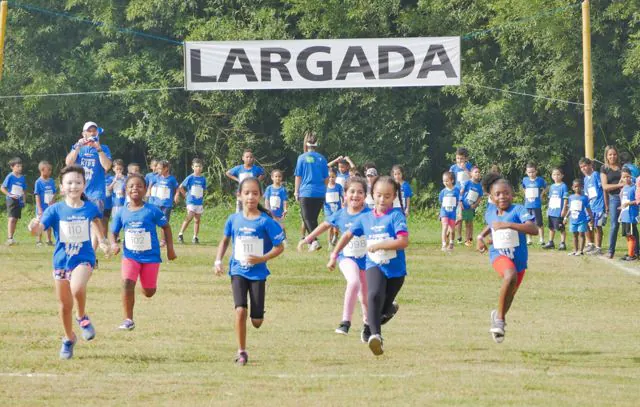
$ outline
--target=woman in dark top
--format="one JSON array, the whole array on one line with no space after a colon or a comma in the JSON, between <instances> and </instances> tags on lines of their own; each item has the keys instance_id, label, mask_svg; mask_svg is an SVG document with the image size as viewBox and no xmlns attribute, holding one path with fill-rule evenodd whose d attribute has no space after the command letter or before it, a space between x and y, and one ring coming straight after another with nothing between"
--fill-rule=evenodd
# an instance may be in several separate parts
<instances>
[{"instance_id":1,"label":"woman in dark top","mask_svg":"<svg viewBox=\"0 0 640 407\"><path fill-rule=\"evenodd\" d=\"M609 236L609 246L607 256L609 258L613 258L617 240L617 235L619 228L619 224L618 220L620 213L620 209L621 203L619 194L623 186L620 182L621 176L621 163L617 149L613 146L606 146L604 156L604 164L601 169L601 181L603 189L605 193L605 206L609 209L605 209L611 222L611 226Z\"/></svg>"}]
</instances>

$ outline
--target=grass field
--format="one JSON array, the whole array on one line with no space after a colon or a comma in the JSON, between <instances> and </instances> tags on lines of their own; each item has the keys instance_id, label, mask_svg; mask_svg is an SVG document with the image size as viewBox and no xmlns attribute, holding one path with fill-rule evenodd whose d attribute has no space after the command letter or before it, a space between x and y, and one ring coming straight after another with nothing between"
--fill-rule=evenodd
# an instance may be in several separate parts
<instances>
[{"instance_id":1,"label":"grass field","mask_svg":"<svg viewBox=\"0 0 640 407\"><path fill-rule=\"evenodd\" d=\"M532 249L528 273L508 317L506 341L495 345L488 332L490 310L496 306L499 281L485 257L463 246L448 254L439 251L439 224L414 217L410 222L409 275L398 298L401 308L396 318L384 327L385 355L376 359L359 339L360 312L357 305L352 333L345 337L332 333L340 321L344 281L339 271L329 272L325 267L328 252L297 254L291 243L282 257L270 263L272 275L268 282L266 322L260 330L248 329L249 364L241 369L232 363L236 348L233 330L233 306L228 278L214 278L211 267L224 216L223 212L210 211L203 227L200 246L177 246L179 260L162 265L157 296L149 300L137 296L134 332L116 331L121 319L119 259L102 260L88 287L88 311L99 333L94 341L78 343L72 361L58 360L61 331L51 275L51 248L36 248L26 233L26 218L19 225L18 246L0 248L0 405L277 405L596 405L637 406L640 399L640 297L640 266L622 266L597 258L572 258L563 253ZM297 237L297 217L291 217L290 235ZM2 238L6 233L6 219L0 218ZM182 215L173 216L174 231Z\"/></svg>"}]
</instances>

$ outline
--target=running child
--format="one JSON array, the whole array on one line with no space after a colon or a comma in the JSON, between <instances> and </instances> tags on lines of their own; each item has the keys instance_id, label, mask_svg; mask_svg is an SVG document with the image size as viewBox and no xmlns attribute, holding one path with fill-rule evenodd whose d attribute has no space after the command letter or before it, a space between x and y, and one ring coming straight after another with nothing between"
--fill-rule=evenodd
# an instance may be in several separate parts
<instances>
[{"instance_id":1,"label":"running child","mask_svg":"<svg viewBox=\"0 0 640 407\"><path fill-rule=\"evenodd\" d=\"M456 162L450 167L449 171L453 174L455 181L455 186L462 190L464 183L471 179L471 171L473 166L469 161L469 153L467 149L463 147L459 147L456 151ZM458 244L462 244L462 222L457 222L456 231L458 236ZM459 213L457 218L461 218L463 214Z\"/></svg>"},{"instance_id":2,"label":"running child","mask_svg":"<svg viewBox=\"0 0 640 407\"><path fill-rule=\"evenodd\" d=\"M140 164L134 162L127 164L127 180L129 175L138 174L136 175L141 175L141 169ZM131 201L129 197L126 193L126 190L125 192L125 204L127 204ZM107 230L109 229L104 229Z\"/></svg>"},{"instance_id":3,"label":"running child","mask_svg":"<svg viewBox=\"0 0 640 407\"><path fill-rule=\"evenodd\" d=\"M540 245L544 245L544 227L542 215L542 198L544 190L547 186L545 180L541 177L538 176L536 163L529 162L526 166L526 171L527 177L524 177L521 184L524 189L525 197L525 201L524 206L534 218L538 231L539 241ZM527 235L527 245L531 244L531 238Z\"/></svg>"},{"instance_id":4,"label":"running child","mask_svg":"<svg viewBox=\"0 0 640 407\"><path fill-rule=\"evenodd\" d=\"M148 298L152 297L156 292L158 275L161 259L160 246L156 231L157 227L161 227L166 238L167 259L173 260L177 257L174 249L171 229L166 217L158 207L142 201L146 194L146 186L143 176L135 173L128 176L125 187L127 195L130 199L129 203L114 215L111 227L110 241L112 254L116 254L121 250L116 241L116 236L124 229L124 235L123 254L121 263L122 285L122 300L124 315L124 320L118 328L122 330L132 330L136 327L133 318L133 312L135 300L135 286L139 276L143 294Z\"/></svg>"},{"instance_id":5,"label":"running child","mask_svg":"<svg viewBox=\"0 0 640 407\"><path fill-rule=\"evenodd\" d=\"M281 226L286 237L284 221L288 211L288 196L287 191L283 183L283 171L276 169L271 172L272 185L267 187L264 194L264 200L266 209L270 211L273 217Z\"/></svg>"},{"instance_id":6,"label":"running child","mask_svg":"<svg viewBox=\"0 0 640 407\"><path fill-rule=\"evenodd\" d=\"M88 341L95 337L95 330L86 312L86 288L96 262L96 255L91 243L91 229L96 228L100 242L100 247L108 256L109 247L102 233L100 218L102 214L96 205L89 201L84 194L86 185L84 168L76 164L63 168L60 175L61 183L61 190L64 195L64 200L56 203L46 209L41 218L34 218L27 227L33 236L37 236L47 229L52 228L56 241L53 257L53 275L57 297L60 302L60 315L65 333L60 351L60 359L70 359L73 355L73 350L77 340L72 324L72 315L74 300L76 304L76 319L82 332L82 337Z\"/></svg>"},{"instance_id":7,"label":"running child","mask_svg":"<svg viewBox=\"0 0 640 407\"><path fill-rule=\"evenodd\" d=\"M460 192L459 188L454 184L455 180L453 173L447 170L442 177L444 186L439 195L439 201L441 205L439 217L442 225L442 232L441 234L442 244L441 251L453 250L455 237L455 228L457 217L458 209L461 205Z\"/></svg>"},{"instance_id":8,"label":"running child","mask_svg":"<svg viewBox=\"0 0 640 407\"><path fill-rule=\"evenodd\" d=\"M490 331L496 343L502 343L505 336L505 326L506 316L526 272L528 259L528 251L525 234L534 235L538 233L533 216L521 205L513 203L513 189L510 183L495 173L489 173L483 181L485 191L489 191L495 204L486 215L485 220L487 225L477 237L477 248L483 254L488 248L483 238L491 234L492 242L489 251L490 262L495 270L502 278L502 284L499 292L498 307L491 312L491 326Z\"/></svg>"},{"instance_id":9,"label":"running child","mask_svg":"<svg viewBox=\"0 0 640 407\"><path fill-rule=\"evenodd\" d=\"M186 178L180 186L176 195L176 203L180 195L186 196L187 214L181 226L178 238L179 243L184 243L184 237L183 235L191 220L194 220L194 230L192 243L199 244L199 236L200 222L203 211L204 195L207 188L206 178L202 175L203 169L203 161L198 158L192 159L192 167L193 173Z\"/></svg>"},{"instance_id":10,"label":"running child","mask_svg":"<svg viewBox=\"0 0 640 407\"><path fill-rule=\"evenodd\" d=\"M469 247L473 246L473 225L476 209L482 201L482 198L484 194L481 182L481 174L479 168L474 166L471 171L471 179L463 183L462 190L461 190L463 210L462 211L462 220L465 224L465 234L466 232L465 245Z\"/></svg>"},{"instance_id":11,"label":"running child","mask_svg":"<svg viewBox=\"0 0 640 407\"><path fill-rule=\"evenodd\" d=\"M256 177L261 183L266 175L263 168L254 164L255 160L252 150L248 149L245 149L242 156L243 164L232 168L225 173L226 176L239 184L246 178L251 177ZM241 200L237 198L236 213L242 212Z\"/></svg>"},{"instance_id":12,"label":"running child","mask_svg":"<svg viewBox=\"0 0 640 407\"><path fill-rule=\"evenodd\" d=\"M6 244L10 246L16 243L14 236L18 220L21 218L21 211L25 204L24 199L26 188L26 181L24 175L22 175L23 165L21 159L17 157L12 159L8 163L12 171L7 175L0 189L6 196L7 219L8 227L7 225L8 238Z\"/></svg>"},{"instance_id":13,"label":"running child","mask_svg":"<svg viewBox=\"0 0 640 407\"><path fill-rule=\"evenodd\" d=\"M406 268L405 250L408 246L409 242L407 225L405 216L399 211L393 209L393 200L400 195L400 186L389 176L378 177L373 183L372 188L375 206L373 211L361 214L343 235L331 253L327 266L330 270L334 269L341 252L354 237L365 237L367 250L366 265L367 299L368 303L367 319L370 330L370 335L367 342L372 353L377 356L383 354L383 342L381 326L389 321L397 312L400 306L394 301L403 284L407 273ZM363 340L366 336L363 331Z\"/></svg>"},{"instance_id":14,"label":"running child","mask_svg":"<svg viewBox=\"0 0 640 407\"><path fill-rule=\"evenodd\" d=\"M325 195L325 201L324 206L325 218L329 218L335 213L342 208L343 200L343 187L336 182L337 176L336 171L332 168L330 168L328 182ZM335 245L339 235L339 231L337 227L331 227L329 230L329 245Z\"/></svg>"},{"instance_id":15,"label":"running child","mask_svg":"<svg viewBox=\"0 0 640 407\"><path fill-rule=\"evenodd\" d=\"M336 181L344 190L346 183L350 176L350 170L356 166L351 159L347 156L340 156L327 164L329 168L333 168L337 162L338 169Z\"/></svg>"},{"instance_id":16,"label":"running child","mask_svg":"<svg viewBox=\"0 0 640 407\"><path fill-rule=\"evenodd\" d=\"M404 168L400 165L394 165L392 168L392 175L395 182L401 186L401 198L394 200L394 208L403 208L405 216L408 217L410 212L411 199L413 194L410 184L405 180L405 173Z\"/></svg>"},{"instance_id":17,"label":"running child","mask_svg":"<svg viewBox=\"0 0 640 407\"><path fill-rule=\"evenodd\" d=\"M584 176L584 193L589 199L589 204L593 213L592 222L592 226L587 233L587 242L585 254L592 255L602 255L603 253L601 249L603 236L603 228L606 223L606 212L604 196L604 192L601 181L600 174L594 171L593 162L588 158L584 157L579 160L580 169Z\"/></svg>"},{"instance_id":18,"label":"running child","mask_svg":"<svg viewBox=\"0 0 640 407\"><path fill-rule=\"evenodd\" d=\"M573 195L569 196L568 202L569 216L565 216L565 221L570 221L570 232L573 233L574 251L568 255L579 256L584 255L585 235L589 227L589 220L593 218L593 214L589 205L589 198L583 194L583 184L581 180L575 179L572 184Z\"/></svg>"},{"instance_id":19,"label":"running child","mask_svg":"<svg viewBox=\"0 0 640 407\"><path fill-rule=\"evenodd\" d=\"M250 316L253 327L258 328L262 325L264 317L265 295L265 286L267 277L270 273L266 263L283 252L284 233L279 225L260 204L262 192L260 182L257 178L250 177L242 180L239 186L239 197L242 202L242 212L230 215L226 222L223 237L218 247L214 268L216 275L220 276L223 272L222 260L230 243L233 245L233 253L229 262L229 272L233 294L235 310L235 331L238 344L238 350L235 361L238 365L244 366L248 361L248 355L246 351L246 326L248 302L247 295L251 301Z\"/></svg>"},{"instance_id":20,"label":"running child","mask_svg":"<svg viewBox=\"0 0 640 407\"><path fill-rule=\"evenodd\" d=\"M38 166L40 177L36 181L34 190L36 211L36 217L40 218L46 209L55 202L55 195L57 191L55 181L51 176L52 170L52 165L47 161L41 161ZM47 229L47 245L53 246L51 229ZM38 234L36 246L42 246L42 236Z\"/></svg>"},{"instance_id":21,"label":"running child","mask_svg":"<svg viewBox=\"0 0 640 407\"><path fill-rule=\"evenodd\" d=\"M364 325L361 334L362 343L368 343L371 333L367 318L367 306L368 302L366 276L366 256L367 248L365 235L350 240L347 246L338 253L337 263L347 282L343 306L342 320L335 332L339 334L347 335L350 329L356 299L360 300ZM349 229L361 215L371 211L364 205L367 185L363 178L350 178L345 185L346 189L345 207L337 211L330 216L313 231L309 235L306 240L301 241L298 245L298 251L301 252L305 243L309 244L324 232L336 228L343 234L349 231Z\"/></svg>"},{"instance_id":22,"label":"running child","mask_svg":"<svg viewBox=\"0 0 640 407\"><path fill-rule=\"evenodd\" d=\"M152 204L158 207L165 215L169 222L173 207L174 201L178 202L178 183L174 176L170 174L170 166L169 162L165 160L158 161L157 167L159 171L159 174L155 176L152 182L151 189L155 191L155 196ZM160 245L163 248L166 243L166 239L162 231ZM147 195L149 195L149 191L147 191Z\"/></svg>"},{"instance_id":23,"label":"running child","mask_svg":"<svg viewBox=\"0 0 640 407\"><path fill-rule=\"evenodd\" d=\"M561 241L557 250L566 250L566 232L563 218L566 216L569 193L567 186L563 181L564 173L560 167L557 167L552 170L552 178L554 182L549 188L548 196L549 196L547 215L548 215L549 241L543 247L543 249L554 249L555 245L554 241L556 230L561 234Z\"/></svg>"},{"instance_id":24,"label":"running child","mask_svg":"<svg viewBox=\"0 0 640 407\"><path fill-rule=\"evenodd\" d=\"M637 250L638 232L637 225L638 209L638 205L635 199L636 193L636 188L633 180L633 176L630 168L623 167L621 171L621 181L624 186L621 192L621 210L620 219L622 232L622 236L625 236L627 240L628 251L627 255L623 256L620 260L627 261L632 261L637 260L638 256Z\"/></svg>"}]
</instances>

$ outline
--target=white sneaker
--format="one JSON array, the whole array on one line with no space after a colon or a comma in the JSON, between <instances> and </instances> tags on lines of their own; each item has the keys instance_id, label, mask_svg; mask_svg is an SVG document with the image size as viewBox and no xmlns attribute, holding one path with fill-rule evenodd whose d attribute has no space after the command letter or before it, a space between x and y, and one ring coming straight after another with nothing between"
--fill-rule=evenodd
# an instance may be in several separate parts
<instances>
[{"instance_id":1,"label":"white sneaker","mask_svg":"<svg viewBox=\"0 0 640 407\"><path fill-rule=\"evenodd\" d=\"M7 238L6 244L7 246L11 246L17 243L15 239L11 238L9 238L8 240Z\"/></svg>"},{"instance_id":2,"label":"white sneaker","mask_svg":"<svg viewBox=\"0 0 640 407\"><path fill-rule=\"evenodd\" d=\"M314 241L313 241L309 247L308 251L311 252L316 251L321 249L321 247L318 241L316 240Z\"/></svg>"},{"instance_id":3,"label":"white sneaker","mask_svg":"<svg viewBox=\"0 0 640 407\"><path fill-rule=\"evenodd\" d=\"M492 310L491 315L491 327L489 332L492 334L493 340L497 343L501 343L504 341L505 331L505 321L497 319L497 310Z\"/></svg>"},{"instance_id":4,"label":"white sneaker","mask_svg":"<svg viewBox=\"0 0 640 407\"><path fill-rule=\"evenodd\" d=\"M373 354L377 356L382 355L384 351L383 350L383 341L382 337L378 334L369 336L368 345Z\"/></svg>"}]
</instances>

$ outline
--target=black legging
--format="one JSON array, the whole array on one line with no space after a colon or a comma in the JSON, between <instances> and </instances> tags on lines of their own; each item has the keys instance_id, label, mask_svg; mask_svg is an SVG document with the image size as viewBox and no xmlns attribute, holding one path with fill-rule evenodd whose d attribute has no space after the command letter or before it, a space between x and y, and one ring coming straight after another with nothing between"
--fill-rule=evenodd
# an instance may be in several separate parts
<instances>
[{"instance_id":1,"label":"black legging","mask_svg":"<svg viewBox=\"0 0 640 407\"><path fill-rule=\"evenodd\" d=\"M307 233L311 233L318 225L318 218L321 210L324 204L324 198L300 198L301 215L307 231Z\"/></svg>"},{"instance_id":2,"label":"black legging","mask_svg":"<svg viewBox=\"0 0 640 407\"><path fill-rule=\"evenodd\" d=\"M381 334L381 318L383 314L387 314L393 311L393 303L404 282L405 277L387 278L378 267L373 267L366 270L366 277L368 289L368 310L367 314L369 326L373 335L377 334Z\"/></svg>"}]
</instances>

